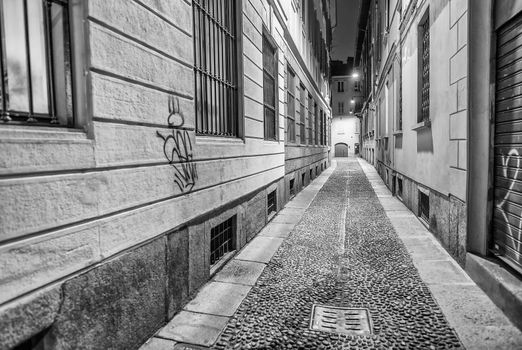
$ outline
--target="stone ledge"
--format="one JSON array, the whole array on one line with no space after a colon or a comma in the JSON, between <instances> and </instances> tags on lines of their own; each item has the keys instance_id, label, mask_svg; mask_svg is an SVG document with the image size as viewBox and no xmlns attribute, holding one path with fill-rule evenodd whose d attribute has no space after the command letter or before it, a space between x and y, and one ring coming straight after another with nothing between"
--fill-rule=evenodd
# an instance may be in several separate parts
<instances>
[{"instance_id":1,"label":"stone ledge","mask_svg":"<svg viewBox=\"0 0 522 350\"><path fill-rule=\"evenodd\" d=\"M506 315L513 323L518 328L522 330L522 281L498 263L478 256L473 254L467 253L466 258L466 272L477 284Z\"/></svg>"}]
</instances>

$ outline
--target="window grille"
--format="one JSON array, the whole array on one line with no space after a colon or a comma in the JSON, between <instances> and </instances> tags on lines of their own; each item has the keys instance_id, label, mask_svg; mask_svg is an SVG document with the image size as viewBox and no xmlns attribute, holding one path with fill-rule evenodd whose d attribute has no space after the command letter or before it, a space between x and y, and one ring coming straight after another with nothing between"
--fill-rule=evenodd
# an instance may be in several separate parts
<instances>
[{"instance_id":1,"label":"window grille","mask_svg":"<svg viewBox=\"0 0 522 350\"><path fill-rule=\"evenodd\" d=\"M276 112L277 68L276 50L274 45L269 40L265 34L263 37L263 93L264 115L264 138L268 140L276 140L277 122Z\"/></svg>"},{"instance_id":2,"label":"window grille","mask_svg":"<svg viewBox=\"0 0 522 350\"><path fill-rule=\"evenodd\" d=\"M226 254L235 250L236 224L236 214L234 216L225 221L211 229L210 256L210 264L213 265L217 262Z\"/></svg>"},{"instance_id":3,"label":"window grille","mask_svg":"<svg viewBox=\"0 0 522 350\"><path fill-rule=\"evenodd\" d=\"M0 82L0 120L4 122L17 122L34 123L50 125L64 125L73 126L71 55L69 35L69 8L67 0L44 0L40 1L22 0L2 0L0 4Z\"/></svg>"},{"instance_id":4,"label":"window grille","mask_svg":"<svg viewBox=\"0 0 522 350\"><path fill-rule=\"evenodd\" d=\"M241 7L233 0L211 1L193 0L194 36L194 48L195 62L194 66L195 80L196 128L197 134L213 136L232 137L238 136L238 120L239 116L238 105L238 66L237 43L238 39L237 30L237 6Z\"/></svg>"},{"instance_id":5,"label":"window grille","mask_svg":"<svg viewBox=\"0 0 522 350\"><path fill-rule=\"evenodd\" d=\"M277 210L277 199L276 190L274 190L267 195L267 215L269 215L273 212L276 212Z\"/></svg>"},{"instance_id":6,"label":"window grille","mask_svg":"<svg viewBox=\"0 0 522 350\"><path fill-rule=\"evenodd\" d=\"M344 92L344 82L342 81L338 81L338 92Z\"/></svg>"},{"instance_id":7,"label":"window grille","mask_svg":"<svg viewBox=\"0 0 522 350\"><path fill-rule=\"evenodd\" d=\"M314 122L313 118L313 114L314 100L313 100L311 95L308 95L308 144L311 145L313 144L313 122Z\"/></svg>"},{"instance_id":8,"label":"window grille","mask_svg":"<svg viewBox=\"0 0 522 350\"><path fill-rule=\"evenodd\" d=\"M403 189L403 180L399 178L397 178L397 196L401 199L402 199Z\"/></svg>"},{"instance_id":9,"label":"window grille","mask_svg":"<svg viewBox=\"0 0 522 350\"><path fill-rule=\"evenodd\" d=\"M296 131L295 130L295 110L296 112L295 105L295 75L291 69L287 68L287 136L289 142L295 142Z\"/></svg>"},{"instance_id":10,"label":"window grille","mask_svg":"<svg viewBox=\"0 0 522 350\"><path fill-rule=\"evenodd\" d=\"M305 100L306 98L306 91L305 87L301 85L300 90L300 143L302 144L306 144L306 124L305 126L306 120Z\"/></svg>"},{"instance_id":11,"label":"window grille","mask_svg":"<svg viewBox=\"0 0 522 350\"><path fill-rule=\"evenodd\" d=\"M423 22L420 27L421 41L422 46L420 51L422 55L421 60L421 102L420 121L426 121L430 119L430 72L429 68L430 54L430 46L429 23L429 15L427 14L426 18Z\"/></svg>"},{"instance_id":12,"label":"window grille","mask_svg":"<svg viewBox=\"0 0 522 350\"><path fill-rule=\"evenodd\" d=\"M430 210L429 195L426 194L420 191L419 192L419 212L421 219L426 220L424 221L429 222L430 212Z\"/></svg>"},{"instance_id":13,"label":"window grille","mask_svg":"<svg viewBox=\"0 0 522 350\"><path fill-rule=\"evenodd\" d=\"M319 127L320 129L319 120L319 111L317 107L317 103L315 103L314 106L314 119L315 117L314 126L314 144L317 145L319 144Z\"/></svg>"},{"instance_id":14,"label":"window grille","mask_svg":"<svg viewBox=\"0 0 522 350\"><path fill-rule=\"evenodd\" d=\"M291 179L289 182L289 189L290 195L291 197L295 195L295 179Z\"/></svg>"}]
</instances>

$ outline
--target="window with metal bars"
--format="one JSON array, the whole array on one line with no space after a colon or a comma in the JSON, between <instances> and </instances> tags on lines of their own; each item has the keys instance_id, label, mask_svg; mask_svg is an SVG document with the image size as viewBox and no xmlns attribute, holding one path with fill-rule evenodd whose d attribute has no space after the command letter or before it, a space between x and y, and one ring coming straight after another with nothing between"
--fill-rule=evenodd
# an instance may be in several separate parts
<instances>
[{"instance_id":1,"label":"window with metal bars","mask_svg":"<svg viewBox=\"0 0 522 350\"><path fill-rule=\"evenodd\" d=\"M277 92L277 64L276 47L272 38L270 38L268 33L264 32L263 37L263 94L264 116L264 138L267 140L277 140L277 115L276 111L277 97L276 90Z\"/></svg>"},{"instance_id":2,"label":"window with metal bars","mask_svg":"<svg viewBox=\"0 0 522 350\"><path fill-rule=\"evenodd\" d=\"M196 119L196 133L200 135L231 137L239 136L239 125L240 119L238 92L238 68L239 64L238 53L238 18L241 7L240 1L232 0L209 1L205 0L193 0L194 58Z\"/></svg>"},{"instance_id":3,"label":"window with metal bars","mask_svg":"<svg viewBox=\"0 0 522 350\"><path fill-rule=\"evenodd\" d=\"M296 86L295 81L295 74L289 67L287 62L287 136L289 142L295 142L296 137L295 122L295 115L296 111L295 104L295 90Z\"/></svg>"},{"instance_id":4,"label":"window with metal bars","mask_svg":"<svg viewBox=\"0 0 522 350\"><path fill-rule=\"evenodd\" d=\"M337 87L337 91L340 92L344 92L344 82L342 81L338 81Z\"/></svg>"},{"instance_id":5,"label":"window with metal bars","mask_svg":"<svg viewBox=\"0 0 522 350\"><path fill-rule=\"evenodd\" d=\"M338 102L338 114L343 114L344 112L344 102Z\"/></svg>"},{"instance_id":6,"label":"window with metal bars","mask_svg":"<svg viewBox=\"0 0 522 350\"><path fill-rule=\"evenodd\" d=\"M314 101L311 95L309 93L308 98L308 144L311 145L313 144L313 113Z\"/></svg>"},{"instance_id":7,"label":"window with metal bars","mask_svg":"<svg viewBox=\"0 0 522 350\"><path fill-rule=\"evenodd\" d=\"M430 214L430 210L429 195L426 194L420 191L419 192L419 214L421 218L427 222L429 222Z\"/></svg>"},{"instance_id":8,"label":"window with metal bars","mask_svg":"<svg viewBox=\"0 0 522 350\"><path fill-rule=\"evenodd\" d=\"M232 216L232 217L211 229L210 254L210 264L213 265L221 259L226 254L235 250L236 230L236 215Z\"/></svg>"},{"instance_id":9,"label":"window with metal bars","mask_svg":"<svg viewBox=\"0 0 522 350\"><path fill-rule=\"evenodd\" d=\"M0 120L4 122L44 125L58 125L73 126L72 70L69 25L69 0L0 0Z\"/></svg>"},{"instance_id":10,"label":"window with metal bars","mask_svg":"<svg viewBox=\"0 0 522 350\"><path fill-rule=\"evenodd\" d=\"M289 184L289 189L290 197L296 196L295 195L295 179L290 179Z\"/></svg>"},{"instance_id":11,"label":"window with metal bars","mask_svg":"<svg viewBox=\"0 0 522 350\"><path fill-rule=\"evenodd\" d=\"M319 131L320 127L319 122L319 110L317 106L317 103L314 103L314 120L315 118L314 125L314 143L315 145L319 145Z\"/></svg>"},{"instance_id":12,"label":"window with metal bars","mask_svg":"<svg viewBox=\"0 0 522 350\"><path fill-rule=\"evenodd\" d=\"M276 190L274 190L267 195L267 215L269 215L272 213L277 211L277 194Z\"/></svg>"},{"instance_id":13,"label":"window with metal bars","mask_svg":"<svg viewBox=\"0 0 522 350\"><path fill-rule=\"evenodd\" d=\"M306 110L305 111L306 88L302 85L300 85L300 144L306 144Z\"/></svg>"},{"instance_id":14,"label":"window with metal bars","mask_svg":"<svg viewBox=\"0 0 522 350\"><path fill-rule=\"evenodd\" d=\"M428 121L430 117L430 70L429 66L430 62L430 49L429 16L429 7L419 25L419 37L420 45L419 53L422 55L419 59L419 78L420 87L419 91L420 95L420 108L418 118L418 122Z\"/></svg>"},{"instance_id":15,"label":"window with metal bars","mask_svg":"<svg viewBox=\"0 0 522 350\"><path fill-rule=\"evenodd\" d=\"M397 195L402 201L403 189L403 180L401 178L397 178Z\"/></svg>"}]
</instances>

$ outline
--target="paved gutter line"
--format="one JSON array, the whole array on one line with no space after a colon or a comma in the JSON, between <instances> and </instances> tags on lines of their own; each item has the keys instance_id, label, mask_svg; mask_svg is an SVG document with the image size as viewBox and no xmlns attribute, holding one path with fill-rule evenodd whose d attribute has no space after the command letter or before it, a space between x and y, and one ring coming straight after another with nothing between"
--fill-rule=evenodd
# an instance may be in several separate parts
<instances>
[{"instance_id":1,"label":"paved gutter line","mask_svg":"<svg viewBox=\"0 0 522 350\"><path fill-rule=\"evenodd\" d=\"M223 267L213 278L200 288L197 295L161 329L140 348L140 350L156 350L167 346L172 347L179 343L210 347L215 343L231 318L257 281L265 268L281 245L301 219L305 212L334 171L337 166L336 160L332 160L332 165L289 201L285 207L279 211L265 227L232 258ZM262 234L274 231L280 236L273 236ZM237 282L248 278L251 283ZM346 204L343 209L346 214Z\"/></svg>"},{"instance_id":2,"label":"paved gutter line","mask_svg":"<svg viewBox=\"0 0 522 350\"><path fill-rule=\"evenodd\" d=\"M522 334L509 320L502 312L475 283L441 245L438 241L410 210L404 206L400 200L393 196L386 186L374 167L359 157L358 162L369 181L379 201L383 207L397 234L406 247L420 276L441 308L449 323L455 330L464 346L468 349L509 349L522 348ZM405 209L393 209L394 205L398 206L403 205ZM405 215L397 216L397 212L404 212Z\"/></svg>"}]
</instances>

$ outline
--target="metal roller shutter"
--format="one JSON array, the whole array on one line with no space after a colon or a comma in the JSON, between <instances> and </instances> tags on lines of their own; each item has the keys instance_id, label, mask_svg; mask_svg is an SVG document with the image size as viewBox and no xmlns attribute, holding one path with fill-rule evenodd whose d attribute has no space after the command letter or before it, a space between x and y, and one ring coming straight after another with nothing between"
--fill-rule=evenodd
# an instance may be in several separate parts
<instances>
[{"instance_id":1,"label":"metal roller shutter","mask_svg":"<svg viewBox=\"0 0 522 350\"><path fill-rule=\"evenodd\" d=\"M495 193L495 206L493 216L493 241L495 253L520 272L522 272L522 16L520 12L516 17L509 21L497 31L497 36L495 116L495 144L494 151L495 167L494 171Z\"/></svg>"}]
</instances>

